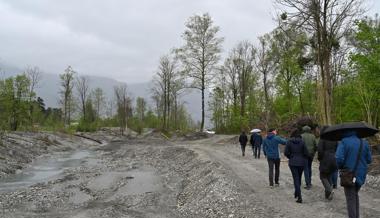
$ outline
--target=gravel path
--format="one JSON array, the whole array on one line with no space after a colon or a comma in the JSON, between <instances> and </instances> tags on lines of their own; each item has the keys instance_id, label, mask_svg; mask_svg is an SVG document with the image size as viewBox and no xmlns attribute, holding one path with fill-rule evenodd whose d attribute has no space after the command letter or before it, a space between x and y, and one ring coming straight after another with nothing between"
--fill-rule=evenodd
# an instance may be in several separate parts
<instances>
[{"instance_id":1,"label":"gravel path","mask_svg":"<svg viewBox=\"0 0 380 218\"><path fill-rule=\"evenodd\" d=\"M302 189L304 204L296 204L294 199L292 198L294 191L291 173L288 167L287 158L281 159L280 178L280 187L270 188L268 178L268 165L266 160L263 155L260 159L255 159L250 155L252 150L248 146L245 157L241 156L240 146L231 144L217 143L223 140L223 136L192 143L191 149L202 155L206 159L210 159L221 164L224 168L229 169L229 174L236 179L242 181L250 187L251 191L255 192L255 198L276 209L275 211L266 211L270 217L291 217L298 218L308 217L312 214L314 215L310 217L346 217L346 206L343 188L339 186L335 193L334 199L331 202L324 200L324 190L319 178L318 169L319 163L315 162L313 165L313 188L309 190ZM361 213L362 217L380 217L380 194L377 185L363 186L360 192ZM370 181L376 177L370 176Z\"/></svg>"}]
</instances>

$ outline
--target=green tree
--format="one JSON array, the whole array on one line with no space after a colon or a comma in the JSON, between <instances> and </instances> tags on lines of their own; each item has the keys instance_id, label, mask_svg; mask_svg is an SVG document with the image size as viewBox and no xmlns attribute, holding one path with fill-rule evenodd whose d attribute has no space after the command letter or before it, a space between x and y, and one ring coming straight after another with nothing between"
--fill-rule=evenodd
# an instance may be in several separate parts
<instances>
[{"instance_id":1,"label":"green tree","mask_svg":"<svg viewBox=\"0 0 380 218\"><path fill-rule=\"evenodd\" d=\"M186 24L186 29L182 36L185 42L184 46L177 50L177 55L185 67L185 71L188 78L192 80L191 88L195 88L201 91L202 111L200 128L202 132L204 128L205 116L205 90L210 84L212 77L212 73L214 70L216 65L220 59L221 45L224 39L217 36L220 27L213 25L213 21L209 14L191 16Z\"/></svg>"},{"instance_id":2,"label":"green tree","mask_svg":"<svg viewBox=\"0 0 380 218\"><path fill-rule=\"evenodd\" d=\"M74 80L76 72L73 70L71 66L68 66L64 72L64 73L60 75L60 81L61 89L59 93L60 93L60 102L62 106L63 116L63 120L64 124L66 127L70 125L72 113L73 113L75 103L73 93L74 84Z\"/></svg>"},{"instance_id":3,"label":"green tree","mask_svg":"<svg viewBox=\"0 0 380 218\"><path fill-rule=\"evenodd\" d=\"M304 68L307 63L307 58L304 57L306 54L307 39L306 34L298 29L294 25L283 23L272 32L273 36L272 48L273 56L276 62L275 78L276 86L278 93L276 101L278 105L274 105L276 109L276 113L281 115L281 120L287 120L300 111L305 112L303 107L301 87L302 82L302 78L304 75Z\"/></svg>"},{"instance_id":4,"label":"green tree","mask_svg":"<svg viewBox=\"0 0 380 218\"><path fill-rule=\"evenodd\" d=\"M28 78L24 75L18 75L15 77L11 77L4 80L0 80L0 109L2 117L3 123L3 127L15 131L23 124L28 123L30 104L28 100L31 94L29 90L29 86L30 82Z\"/></svg>"},{"instance_id":5,"label":"green tree","mask_svg":"<svg viewBox=\"0 0 380 218\"><path fill-rule=\"evenodd\" d=\"M363 12L361 5L362 1L358 0L275 0L281 6L281 10L285 9L288 12L282 14L281 19L290 22L296 22L297 26L302 28L312 36L312 47L314 51L316 64L318 67L319 80L317 85L318 90L320 119L323 124L331 124L334 122L332 117L333 107L333 79L335 77L331 62L334 50L339 49L341 43L353 24L353 20Z\"/></svg>"},{"instance_id":6,"label":"green tree","mask_svg":"<svg viewBox=\"0 0 380 218\"><path fill-rule=\"evenodd\" d=\"M380 21L378 15L374 19L370 18L367 18L357 22L357 29L354 35L353 42L355 49L350 58L352 66L357 72L355 87L356 92L360 100L365 115L364 117L367 122L376 126L379 124L380 100L380 27Z\"/></svg>"}]
</instances>

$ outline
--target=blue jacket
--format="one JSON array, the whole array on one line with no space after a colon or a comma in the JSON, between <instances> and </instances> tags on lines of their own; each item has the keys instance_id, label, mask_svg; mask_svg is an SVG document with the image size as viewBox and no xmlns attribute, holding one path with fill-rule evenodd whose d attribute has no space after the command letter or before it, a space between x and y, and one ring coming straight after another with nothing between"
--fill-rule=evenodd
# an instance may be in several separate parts
<instances>
[{"instance_id":1,"label":"blue jacket","mask_svg":"<svg viewBox=\"0 0 380 218\"><path fill-rule=\"evenodd\" d=\"M306 146L301 137L295 137L287 141L284 154L289 160L289 166L305 166L307 162L309 154Z\"/></svg>"},{"instance_id":2,"label":"blue jacket","mask_svg":"<svg viewBox=\"0 0 380 218\"><path fill-rule=\"evenodd\" d=\"M257 134L259 133L254 133L251 135L250 142L252 146L255 146L260 147L262 144L263 139L262 139L261 135Z\"/></svg>"},{"instance_id":3,"label":"blue jacket","mask_svg":"<svg viewBox=\"0 0 380 218\"><path fill-rule=\"evenodd\" d=\"M268 133L267 137L266 137L263 142L263 146L264 156L265 154L268 159L279 159L280 157L279 153L279 149L278 145L281 144L285 145L287 141L284 139L280 137L275 135L272 133Z\"/></svg>"},{"instance_id":4,"label":"blue jacket","mask_svg":"<svg viewBox=\"0 0 380 218\"><path fill-rule=\"evenodd\" d=\"M336 158L337 164L339 169L346 168L353 170L359 150L360 140L353 131L345 135L341 142L339 142L338 147L336 153ZM355 176L356 176L356 184L361 187L365 182L367 171L367 165L372 162L371 152L370 151L368 142L365 140L363 140L363 144L361 156L359 159L359 161Z\"/></svg>"}]
</instances>

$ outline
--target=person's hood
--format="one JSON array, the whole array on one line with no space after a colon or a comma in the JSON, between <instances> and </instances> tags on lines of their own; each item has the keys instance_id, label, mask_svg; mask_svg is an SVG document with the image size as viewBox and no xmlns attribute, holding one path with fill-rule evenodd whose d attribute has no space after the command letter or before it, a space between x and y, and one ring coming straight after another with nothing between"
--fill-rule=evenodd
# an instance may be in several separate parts
<instances>
[{"instance_id":1,"label":"person's hood","mask_svg":"<svg viewBox=\"0 0 380 218\"><path fill-rule=\"evenodd\" d=\"M308 126L304 126L303 128L302 126L302 130L305 132L310 132L311 130L312 129Z\"/></svg>"},{"instance_id":2,"label":"person's hood","mask_svg":"<svg viewBox=\"0 0 380 218\"><path fill-rule=\"evenodd\" d=\"M269 139L273 139L271 138L275 137L275 134L271 132L267 134L267 138Z\"/></svg>"}]
</instances>

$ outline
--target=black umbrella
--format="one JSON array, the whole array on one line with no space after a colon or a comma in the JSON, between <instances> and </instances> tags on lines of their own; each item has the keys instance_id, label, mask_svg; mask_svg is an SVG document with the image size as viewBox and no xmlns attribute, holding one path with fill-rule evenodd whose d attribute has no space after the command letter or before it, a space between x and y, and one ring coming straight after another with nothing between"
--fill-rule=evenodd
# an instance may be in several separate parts
<instances>
[{"instance_id":1,"label":"black umbrella","mask_svg":"<svg viewBox=\"0 0 380 218\"><path fill-rule=\"evenodd\" d=\"M345 123L334 125L329 127L320 134L321 139L336 141L342 140L344 133L351 131L355 131L358 137L361 138L372 136L378 132L380 131L376 128L364 122L348 122L350 123Z\"/></svg>"}]
</instances>

